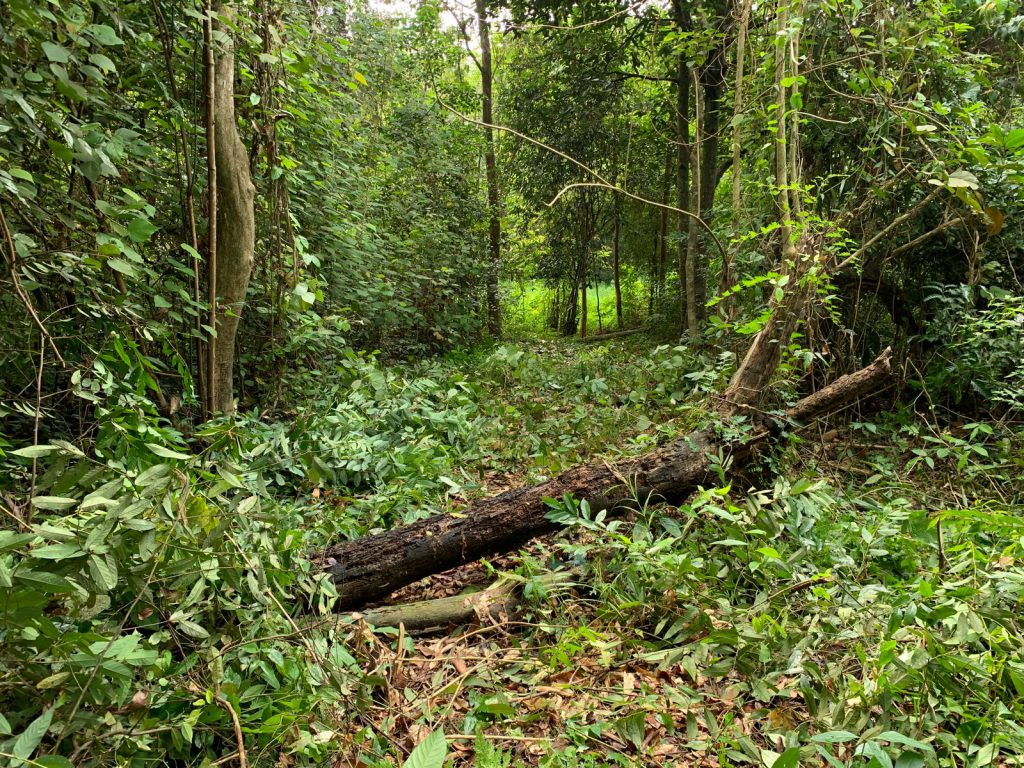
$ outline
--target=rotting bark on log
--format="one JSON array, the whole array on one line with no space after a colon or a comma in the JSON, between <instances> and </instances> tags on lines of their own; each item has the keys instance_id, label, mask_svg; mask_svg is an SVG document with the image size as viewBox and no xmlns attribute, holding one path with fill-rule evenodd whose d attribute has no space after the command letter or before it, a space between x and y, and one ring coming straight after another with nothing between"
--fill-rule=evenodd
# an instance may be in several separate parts
<instances>
[{"instance_id":1,"label":"rotting bark on log","mask_svg":"<svg viewBox=\"0 0 1024 768\"><path fill-rule=\"evenodd\" d=\"M438 515L393 530L336 545L323 553L324 567L338 588L338 610L349 609L384 597L396 589L433 574L488 556L514 549L534 537L556 530L559 525L546 519L546 498L559 498L566 494L588 501L593 510L623 511L631 506L631 499L651 497L673 503L682 501L700 487L717 483L712 457L730 458L732 467L739 467L789 424L803 425L841 410L851 402L884 389L891 379L891 350L886 350L866 368L844 377L792 406L784 420L767 420L741 442L725 442L710 432L695 432L638 457L609 462L597 461L571 468L544 483L505 492L474 503L455 514Z\"/></svg>"}]
</instances>

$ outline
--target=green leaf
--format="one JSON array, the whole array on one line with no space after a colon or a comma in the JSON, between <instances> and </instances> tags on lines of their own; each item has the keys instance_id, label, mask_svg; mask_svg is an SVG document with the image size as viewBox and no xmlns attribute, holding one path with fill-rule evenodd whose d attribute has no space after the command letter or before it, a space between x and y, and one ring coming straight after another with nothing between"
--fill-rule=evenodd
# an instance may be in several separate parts
<instances>
[{"instance_id":1,"label":"green leaf","mask_svg":"<svg viewBox=\"0 0 1024 768\"><path fill-rule=\"evenodd\" d=\"M45 768L75 768L73 763L66 757L58 755L44 755L33 760L33 768L36 766L42 766Z\"/></svg>"},{"instance_id":2,"label":"green leaf","mask_svg":"<svg viewBox=\"0 0 1024 768\"><path fill-rule=\"evenodd\" d=\"M437 729L430 734L412 751L401 768L442 768L447 752L447 742L443 731Z\"/></svg>"},{"instance_id":3,"label":"green leaf","mask_svg":"<svg viewBox=\"0 0 1024 768\"><path fill-rule=\"evenodd\" d=\"M206 639L210 637L209 632L203 627L197 623L183 618L172 615L171 620L181 631L188 635L197 639Z\"/></svg>"},{"instance_id":4,"label":"green leaf","mask_svg":"<svg viewBox=\"0 0 1024 768\"><path fill-rule=\"evenodd\" d=\"M12 730L9 721L0 713L0 736L8 736L12 734Z\"/></svg>"},{"instance_id":5,"label":"green leaf","mask_svg":"<svg viewBox=\"0 0 1024 768\"><path fill-rule=\"evenodd\" d=\"M158 456L164 458L186 460L192 458L190 455L178 452L156 444L146 443L146 447L153 453Z\"/></svg>"},{"instance_id":6,"label":"green leaf","mask_svg":"<svg viewBox=\"0 0 1024 768\"><path fill-rule=\"evenodd\" d=\"M1024 129L1015 129L1006 134L1005 139L1005 145L1007 149L1015 150L1024 146Z\"/></svg>"},{"instance_id":7,"label":"green leaf","mask_svg":"<svg viewBox=\"0 0 1024 768\"><path fill-rule=\"evenodd\" d=\"M799 747L791 747L783 752L772 764L771 768L795 768L799 765L800 751Z\"/></svg>"},{"instance_id":8,"label":"green leaf","mask_svg":"<svg viewBox=\"0 0 1024 768\"><path fill-rule=\"evenodd\" d=\"M869 764L873 763L884 768L894 768L891 758L882 746L874 741L866 741L855 750L855 754L864 756L869 758Z\"/></svg>"},{"instance_id":9,"label":"green leaf","mask_svg":"<svg viewBox=\"0 0 1024 768\"><path fill-rule=\"evenodd\" d=\"M128 233L131 239L138 243L143 243L147 241L153 233L157 231L157 227L150 222L148 218L140 216L133 219L128 225Z\"/></svg>"},{"instance_id":10,"label":"green leaf","mask_svg":"<svg viewBox=\"0 0 1024 768\"><path fill-rule=\"evenodd\" d=\"M614 728L618 736L624 741L631 744L637 749L641 749L646 736L647 731L645 713L641 710L615 721Z\"/></svg>"},{"instance_id":11,"label":"green leaf","mask_svg":"<svg viewBox=\"0 0 1024 768\"><path fill-rule=\"evenodd\" d=\"M50 675L36 683L36 688L39 690L46 690L54 688L60 685L72 675L68 670Z\"/></svg>"},{"instance_id":12,"label":"green leaf","mask_svg":"<svg viewBox=\"0 0 1024 768\"><path fill-rule=\"evenodd\" d=\"M811 742L824 743L842 743L855 740L858 738L855 734L844 730L837 730L820 733L811 738Z\"/></svg>"},{"instance_id":13,"label":"green leaf","mask_svg":"<svg viewBox=\"0 0 1024 768\"><path fill-rule=\"evenodd\" d=\"M46 456L58 449L52 445L34 445L12 451L9 453L12 455L25 458L37 458Z\"/></svg>"},{"instance_id":14,"label":"green leaf","mask_svg":"<svg viewBox=\"0 0 1024 768\"><path fill-rule=\"evenodd\" d=\"M58 44L50 42L43 42L42 47L47 59L52 62L62 64L70 62L69 52L62 46Z\"/></svg>"},{"instance_id":15,"label":"green leaf","mask_svg":"<svg viewBox=\"0 0 1024 768\"><path fill-rule=\"evenodd\" d=\"M17 738L11 748L11 752L18 760L14 765L30 758L48 731L53 715L53 708L47 710L30 724Z\"/></svg>"},{"instance_id":16,"label":"green leaf","mask_svg":"<svg viewBox=\"0 0 1024 768\"><path fill-rule=\"evenodd\" d=\"M998 746L991 743L987 743L980 747L968 764L976 768L981 768L992 763L995 757L998 753Z\"/></svg>"},{"instance_id":17,"label":"green leaf","mask_svg":"<svg viewBox=\"0 0 1024 768\"><path fill-rule=\"evenodd\" d=\"M31 533L15 533L12 531L0 531L0 552L5 552L14 549L35 538L35 534Z\"/></svg>"},{"instance_id":18,"label":"green leaf","mask_svg":"<svg viewBox=\"0 0 1024 768\"><path fill-rule=\"evenodd\" d=\"M112 46L124 44L123 42L117 35L113 28L107 25L99 24L91 24L86 27L86 31L92 36L95 41L104 46Z\"/></svg>"},{"instance_id":19,"label":"green leaf","mask_svg":"<svg viewBox=\"0 0 1024 768\"><path fill-rule=\"evenodd\" d=\"M125 260L118 258L108 258L106 263L111 269L130 277L135 277L137 273L134 266Z\"/></svg>"},{"instance_id":20,"label":"green leaf","mask_svg":"<svg viewBox=\"0 0 1024 768\"><path fill-rule=\"evenodd\" d=\"M38 496L31 499L32 506L38 509L57 511L65 510L71 508L79 503L77 499L57 496Z\"/></svg>"},{"instance_id":21,"label":"green leaf","mask_svg":"<svg viewBox=\"0 0 1024 768\"><path fill-rule=\"evenodd\" d=\"M80 556L85 553L76 545L69 543L61 543L59 544L53 544L37 548L30 551L32 557L37 559L62 560Z\"/></svg>"},{"instance_id":22,"label":"green leaf","mask_svg":"<svg viewBox=\"0 0 1024 768\"><path fill-rule=\"evenodd\" d=\"M894 768L922 768L925 762L923 756L916 752L908 750L900 754L894 764Z\"/></svg>"},{"instance_id":23,"label":"green leaf","mask_svg":"<svg viewBox=\"0 0 1024 768\"><path fill-rule=\"evenodd\" d=\"M950 174L949 179L947 183L950 188L969 188L975 190L979 189L980 184L976 176L968 171L964 170L958 170Z\"/></svg>"},{"instance_id":24,"label":"green leaf","mask_svg":"<svg viewBox=\"0 0 1024 768\"><path fill-rule=\"evenodd\" d=\"M92 555L89 559L89 569L91 578L100 590L106 592L112 590L117 584L118 575L115 561L111 558L99 555Z\"/></svg>"},{"instance_id":25,"label":"green leaf","mask_svg":"<svg viewBox=\"0 0 1024 768\"><path fill-rule=\"evenodd\" d=\"M139 487L145 487L165 478L169 475L170 465L162 463L152 466L140 473L135 480L135 484Z\"/></svg>"},{"instance_id":26,"label":"green leaf","mask_svg":"<svg viewBox=\"0 0 1024 768\"><path fill-rule=\"evenodd\" d=\"M105 73L116 72L116 67L113 61L105 55L97 53L94 53L89 56L89 60L96 66Z\"/></svg>"},{"instance_id":27,"label":"green leaf","mask_svg":"<svg viewBox=\"0 0 1024 768\"><path fill-rule=\"evenodd\" d=\"M75 588L69 581L55 574L44 571L35 571L26 569L22 567L16 571L15 576L19 582L26 582L33 586L40 591L51 594L68 593L73 592Z\"/></svg>"},{"instance_id":28,"label":"green leaf","mask_svg":"<svg viewBox=\"0 0 1024 768\"><path fill-rule=\"evenodd\" d=\"M875 738L919 750L926 751L934 751L930 745L903 735L898 732L892 731L884 731Z\"/></svg>"}]
</instances>

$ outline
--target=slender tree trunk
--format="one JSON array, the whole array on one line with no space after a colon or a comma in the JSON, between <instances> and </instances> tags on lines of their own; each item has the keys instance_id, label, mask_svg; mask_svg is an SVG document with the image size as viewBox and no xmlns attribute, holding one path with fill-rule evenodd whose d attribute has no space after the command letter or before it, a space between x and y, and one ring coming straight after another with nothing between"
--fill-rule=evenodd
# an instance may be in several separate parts
<instances>
[{"instance_id":1,"label":"slender tree trunk","mask_svg":"<svg viewBox=\"0 0 1024 768\"><path fill-rule=\"evenodd\" d=\"M689 80L687 63L684 56L680 53L677 64L677 102L676 106L677 178L677 207L681 209L689 209L690 185L689 119ZM687 238L683 235L689 231L690 218L679 212L676 222L676 229L678 237L677 250L677 263L681 320L682 327L687 328L687 301L686 278Z\"/></svg>"},{"instance_id":2,"label":"slender tree trunk","mask_svg":"<svg viewBox=\"0 0 1024 768\"><path fill-rule=\"evenodd\" d=\"M791 124L789 141L790 159L789 157L790 197L792 215L798 220L802 210L802 205L800 185L801 181L799 128L800 118L800 110L796 107L801 97L799 79L799 27L793 31L789 41L790 63L790 76L793 82L792 87ZM798 16L801 12L799 0L794 0L794 11Z\"/></svg>"},{"instance_id":3,"label":"slender tree trunk","mask_svg":"<svg viewBox=\"0 0 1024 768\"><path fill-rule=\"evenodd\" d=\"M556 331L560 328L561 314L561 281L555 284L555 290L553 295L548 324L549 328Z\"/></svg>"},{"instance_id":4,"label":"slender tree trunk","mask_svg":"<svg viewBox=\"0 0 1024 768\"><path fill-rule=\"evenodd\" d=\"M588 293L587 289L588 285L586 251L584 250L580 256L579 278L581 287L580 295L581 299L580 324L580 338L586 338L588 327Z\"/></svg>"},{"instance_id":5,"label":"slender tree trunk","mask_svg":"<svg viewBox=\"0 0 1024 768\"><path fill-rule=\"evenodd\" d=\"M789 190L789 176L787 148L787 90L782 84L786 74L787 48L787 41L784 35L788 25L788 11L784 0L778 2L775 62L776 118L776 149L775 154L777 197L781 227L783 264L787 245L791 240L791 210Z\"/></svg>"},{"instance_id":6,"label":"slender tree trunk","mask_svg":"<svg viewBox=\"0 0 1024 768\"><path fill-rule=\"evenodd\" d=\"M692 217L688 217L688 232L686 244L685 270L686 274L686 330L692 340L697 340L700 334L702 315L702 304L700 300L699 275L701 271L699 262L701 258L699 241L700 231L696 220ZM703 187L701 180L702 169L701 158L703 142L702 105L702 93L697 72L691 71L694 85L694 117L695 137L689 156L692 167L691 195L688 206L689 210L700 213L702 209L701 198Z\"/></svg>"},{"instance_id":7,"label":"slender tree trunk","mask_svg":"<svg viewBox=\"0 0 1024 768\"><path fill-rule=\"evenodd\" d=\"M217 329L217 287L218 203L216 130L217 126L216 73L216 64L213 46L214 12L211 0L206 0L205 10L206 16L203 24L204 36L204 52L206 83L206 132L208 219L207 298L209 305L208 325L210 329ZM215 330L211 330L206 347L205 381L203 389L206 399L206 411L210 415L217 410L216 395L217 382L216 347Z\"/></svg>"},{"instance_id":8,"label":"slender tree trunk","mask_svg":"<svg viewBox=\"0 0 1024 768\"><path fill-rule=\"evenodd\" d=\"M223 34L223 42L216 54L214 100L216 201L215 232L216 263L211 265L211 286L216 292L215 333L212 373L214 383L212 411L231 414L234 409L233 373L235 356L235 342L251 273L255 243L254 186L251 180L248 155L237 129L234 102L234 45L231 37L234 15L233 7L225 3L219 8L218 15L223 21L215 25Z\"/></svg>"},{"instance_id":9,"label":"slender tree trunk","mask_svg":"<svg viewBox=\"0 0 1024 768\"><path fill-rule=\"evenodd\" d=\"M667 277L668 257L669 210L663 207L660 212L660 221L658 245L658 276L657 293L658 307L663 306L664 302L665 282ZM661 202L665 205L669 203L672 184L672 171L674 152L670 150L666 156L663 190Z\"/></svg>"},{"instance_id":10,"label":"slender tree trunk","mask_svg":"<svg viewBox=\"0 0 1024 768\"><path fill-rule=\"evenodd\" d=\"M780 299L774 293L771 302L771 314L765 325L757 334L722 397L722 402L728 411L737 412L756 403L760 395L769 384L798 321L801 312L813 294L813 286L802 283L813 260L793 240L789 183L791 172L796 173L788 164L797 162L799 152L787 152L787 129L786 106L788 89L782 85L786 76L788 15L785 0L779 0L777 16L775 85L777 95L776 176L782 255L780 269L788 278Z\"/></svg>"},{"instance_id":11,"label":"slender tree trunk","mask_svg":"<svg viewBox=\"0 0 1024 768\"><path fill-rule=\"evenodd\" d=\"M613 283L615 300L616 322L619 330L623 329L623 316L620 261L621 251L622 199L617 193L613 195L613 225L612 248ZM632 122L630 122L627 140L624 168L625 184L628 188L630 155L632 139ZM616 149L615 171L617 176L618 172L617 153ZM617 184L617 177L612 181Z\"/></svg>"},{"instance_id":12,"label":"slender tree trunk","mask_svg":"<svg viewBox=\"0 0 1024 768\"><path fill-rule=\"evenodd\" d=\"M621 256L621 207L617 202L613 226L613 248L612 252L613 266L613 277L615 300L616 322L618 328L623 329L623 313L620 260Z\"/></svg>"},{"instance_id":13,"label":"slender tree trunk","mask_svg":"<svg viewBox=\"0 0 1024 768\"><path fill-rule=\"evenodd\" d=\"M741 5L735 50L735 88L733 120L732 155L732 223L734 232L739 235L741 204L741 178L742 174L741 159L743 95L746 54L746 43L752 0L739 0ZM719 286L719 292L724 295L733 285L735 281L731 256L728 252L723 263ZM726 318L730 320L734 317L735 303L730 296L722 302L721 306Z\"/></svg>"},{"instance_id":14,"label":"slender tree trunk","mask_svg":"<svg viewBox=\"0 0 1024 768\"><path fill-rule=\"evenodd\" d=\"M485 161L489 225L489 261L487 276L487 297L488 329L491 336L496 339L501 338L501 315L499 285L501 250L500 202L497 173L494 131L488 126L485 130ZM493 79L490 34L486 0L476 0L479 36L481 50L480 65L482 88L482 120L489 126L493 124Z\"/></svg>"},{"instance_id":15,"label":"slender tree trunk","mask_svg":"<svg viewBox=\"0 0 1024 768\"><path fill-rule=\"evenodd\" d=\"M699 165L699 207L695 208L705 221L711 222L718 180L718 162L721 126L721 103L725 79L726 44L723 40L711 53L709 59L703 68L699 80L701 119L697 161ZM692 278L695 301L695 315L699 331L703 326L706 319L707 309L708 278L710 263L710 253L703 231L698 231L698 254L695 260ZM727 12L723 7L722 16Z\"/></svg>"},{"instance_id":16,"label":"slender tree trunk","mask_svg":"<svg viewBox=\"0 0 1024 768\"><path fill-rule=\"evenodd\" d=\"M562 326L562 331L563 335L568 336L575 334L577 331L579 304L579 264L570 280L569 289L565 298L565 316Z\"/></svg>"}]
</instances>

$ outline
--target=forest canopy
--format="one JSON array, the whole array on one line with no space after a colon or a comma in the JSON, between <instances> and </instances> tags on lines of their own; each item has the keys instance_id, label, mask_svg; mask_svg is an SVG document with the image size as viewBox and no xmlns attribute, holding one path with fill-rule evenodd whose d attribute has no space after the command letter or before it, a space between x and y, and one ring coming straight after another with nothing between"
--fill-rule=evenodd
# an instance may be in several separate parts
<instances>
[{"instance_id":1,"label":"forest canopy","mask_svg":"<svg viewBox=\"0 0 1024 768\"><path fill-rule=\"evenodd\" d=\"M727 765L898 768L1019 765L1024 751L1024 13L1014 0L129 0L7 0L0 10L0 766L538 766Z\"/></svg>"}]
</instances>

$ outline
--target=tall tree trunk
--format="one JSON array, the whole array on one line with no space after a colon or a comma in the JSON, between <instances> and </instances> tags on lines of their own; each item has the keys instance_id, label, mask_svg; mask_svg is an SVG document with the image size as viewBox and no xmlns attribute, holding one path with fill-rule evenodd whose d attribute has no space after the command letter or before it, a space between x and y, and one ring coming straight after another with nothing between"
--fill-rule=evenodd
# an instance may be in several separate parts
<instances>
[{"instance_id":1,"label":"tall tree trunk","mask_svg":"<svg viewBox=\"0 0 1024 768\"><path fill-rule=\"evenodd\" d=\"M688 67L684 55L680 53L677 64L677 76L676 131L677 153L676 164L677 208L689 210L690 186L689 117L689 84ZM684 213L677 213L676 228L678 237L677 250L677 263L681 320L682 327L687 328L687 306L686 273L687 239L683 234L688 232L690 220Z\"/></svg>"},{"instance_id":2,"label":"tall tree trunk","mask_svg":"<svg viewBox=\"0 0 1024 768\"><path fill-rule=\"evenodd\" d=\"M669 208L662 208L660 212L658 251L658 274L657 297L659 309L664 303L665 280L667 276L668 258ZM669 203L672 181L672 173L674 152L670 150L666 155L666 159L663 190L661 202L665 205Z\"/></svg>"},{"instance_id":3,"label":"tall tree trunk","mask_svg":"<svg viewBox=\"0 0 1024 768\"><path fill-rule=\"evenodd\" d=\"M491 336L496 339L501 338L501 315L499 285L501 254L501 238L500 205L495 150L494 130L490 127L485 127L485 161L489 225L489 260L487 276L487 297L488 329ZM488 126L493 125L493 79L490 34L486 0L475 0L478 20L479 40L481 49L480 68L482 87L482 120Z\"/></svg>"},{"instance_id":4,"label":"tall tree trunk","mask_svg":"<svg viewBox=\"0 0 1024 768\"><path fill-rule=\"evenodd\" d=\"M623 313L620 260L621 254L621 204L616 200L613 224L613 242L612 253L613 279L615 300L616 322L618 328L623 329Z\"/></svg>"},{"instance_id":5,"label":"tall tree trunk","mask_svg":"<svg viewBox=\"0 0 1024 768\"><path fill-rule=\"evenodd\" d=\"M559 331L561 319L561 281L556 283L549 314L548 323L548 327L553 330Z\"/></svg>"},{"instance_id":6,"label":"tall tree trunk","mask_svg":"<svg viewBox=\"0 0 1024 768\"><path fill-rule=\"evenodd\" d=\"M793 29L789 42L790 66L789 76L792 81L792 109L790 110L791 126L789 141L789 172L791 209L793 217L799 220L802 209L801 192L800 188L801 180L799 128L800 120L800 110L794 105L799 103L800 95L799 72L799 44L800 28ZM794 0L793 12L798 16L802 13L799 0Z\"/></svg>"},{"instance_id":7,"label":"tall tree trunk","mask_svg":"<svg viewBox=\"0 0 1024 768\"><path fill-rule=\"evenodd\" d=\"M579 266L577 262L577 267L570 281L569 288L565 301L565 316L561 327L563 336L571 336L577 332L579 304Z\"/></svg>"},{"instance_id":8,"label":"tall tree trunk","mask_svg":"<svg viewBox=\"0 0 1024 768\"><path fill-rule=\"evenodd\" d=\"M752 0L737 0L741 5L735 49L735 76L733 122L732 155L732 224L735 234L739 235L741 203L741 155L743 92L746 55L746 43ZM724 295L733 285L735 280L731 256L728 252L723 264L719 285L719 292ZM726 318L730 320L734 317L735 303L731 296L722 302L721 306Z\"/></svg>"},{"instance_id":9,"label":"tall tree trunk","mask_svg":"<svg viewBox=\"0 0 1024 768\"><path fill-rule=\"evenodd\" d=\"M248 154L237 130L234 102L234 47L231 35L235 14L232 5L224 4L218 10L218 20L214 26L222 33L222 43L215 56L214 118L216 198L215 236L216 264L211 264L211 286L216 290L214 355L212 411L228 414L234 411L233 371L235 356L235 342L251 273L255 242L254 187L250 175Z\"/></svg>"},{"instance_id":10,"label":"tall tree trunk","mask_svg":"<svg viewBox=\"0 0 1024 768\"><path fill-rule=\"evenodd\" d=\"M725 78L726 42L722 40L712 52L700 75L700 105L701 109L700 142L698 146L699 178L699 208L695 209L706 222L711 220L716 190L719 180L718 165L721 125L721 104ZM707 289L710 260L710 251L707 247L707 237L699 231L705 246L699 248L692 277L695 300L695 315L699 331L706 319L707 309ZM721 15L727 13L723 7Z\"/></svg>"},{"instance_id":11,"label":"tall tree trunk","mask_svg":"<svg viewBox=\"0 0 1024 768\"><path fill-rule=\"evenodd\" d=\"M588 284L586 251L584 250L580 256L579 280L581 287L580 294L581 300L580 323L580 338L586 338L588 327Z\"/></svg>"},{"instance_id":12,"label":"tall tree trunk","mask_svg":"<svg viewBox=\"0 0 1024 768\"><path fill-rule=\"evenodd\" d=\"M213 330L217 326L217 230L218 208L216 133L217 122L216 81L216 62L213 46L214 13L212 0L206 0L203 26L204 42L204 57L206 84L206 110L205 114L206 130L208 219L207 298L209 305L208 325ZM216 410L216 347L215 332L211 332L206 344L205 366L201 366L206 413L213 414Z\"/></svg>"},{"instance_id":13,"label":"tall tree trunk","mask_svg":"<svg viewBox=\"0 0 1024 768\"><path fill-rule=\"evenodd\" d=\"M788 25L787 0L779 0L776 35L775 85L777 98L776 177L782 255L780 269L788 278L780 299L774 293L771 302L771 314L765 325L757 334L721 399L729 411L736 412L753 405L769 383L777 368L784 349L796 327L801 311L813 293L813 286L803 280L813 260L805 251L806 241L799 248L793 237L789 178L797 172L789 164L797 162L799 151L787 152L787 121L786 108L788 88L782 86L787 73Z\"/></svg>"},{"instance_id":14,"label":"tall tree trunk","mask_svg":"<svg viewBox=\"0 0 1024 768\"><path fill-rule=\"evenodd\" d=\"M699 338L702 321L702 303L700 297L699 276L702 271L699 263L702 257L699 244L700 232L696 218L688 217L688 232L686 244L686 329L691 339L695 340ZM695 137L689 156L692 167L691 195L688 206L689 210L700 214L702 210L701 195L703 190L701 157L703 144L702 103L702 94L699 77L695 71L691 71L694 83L694 115Z\"/></svg>"}]
</instances>

